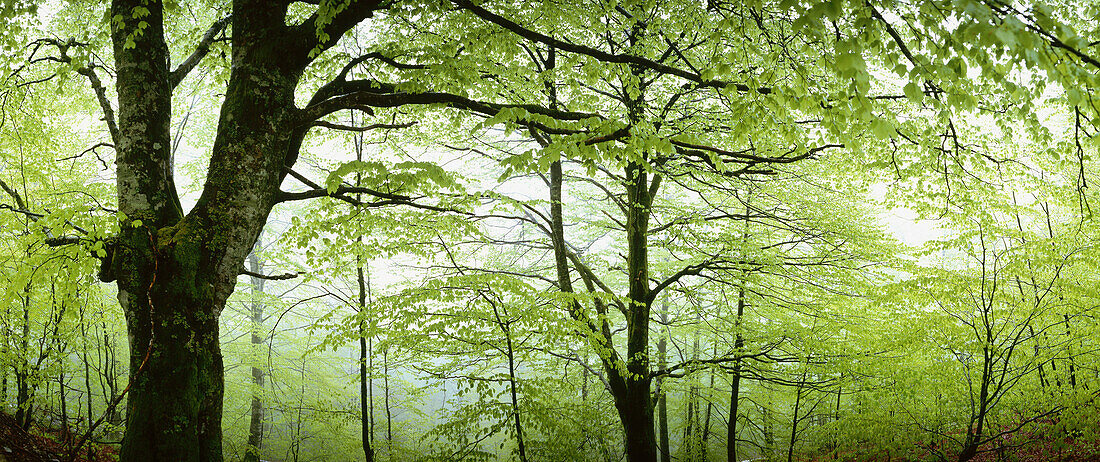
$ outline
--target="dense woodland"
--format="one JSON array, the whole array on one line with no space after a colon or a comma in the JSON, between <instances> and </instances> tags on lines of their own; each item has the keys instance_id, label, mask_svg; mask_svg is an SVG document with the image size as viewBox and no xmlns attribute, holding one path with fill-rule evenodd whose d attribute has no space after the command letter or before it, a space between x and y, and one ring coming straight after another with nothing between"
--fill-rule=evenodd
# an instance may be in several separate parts
<instances>
[{"instance_id":1,"label":"dense woodland","mask_svg":"<svg viewBox=\"0 0 1100 462\"><path fill-rule=\"evenodd\" d=\"M1100 6L1091 1L906 0L545 0L60 0L45 2L3 1L0 37L6 68L0 90L0 409L31 434L52 435L66 460L115 453L121 461L559 461L1092 460L1100 454L1100 236L1097 151L1100 128Z\"/></svg>"}]
</instances>

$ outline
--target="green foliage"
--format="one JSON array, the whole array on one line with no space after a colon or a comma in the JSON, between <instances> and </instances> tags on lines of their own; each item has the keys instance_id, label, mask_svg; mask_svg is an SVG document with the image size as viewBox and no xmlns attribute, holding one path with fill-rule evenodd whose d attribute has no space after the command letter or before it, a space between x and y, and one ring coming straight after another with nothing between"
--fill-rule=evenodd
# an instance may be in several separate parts
<instances>
[{"instance_id":1,"label":"green foliage","mask_svg":"<svg viewBox=\"0 0 1100 462\"><path fill-rule=\"evenodd\" d=\"M522 438L528 460L604 460L621 458L623 434L611 377L633 374L627 364L644 364L667 400L672 454L685 459L720 456L734 374L738 374L740 458L780 456L926 460L955 456L969 444L1011 436L1081 434L1081 441L1094 441L1097 324L1095 182L1097 64L1088 51L1098 38L1093 2L1007 5L982 1L557 1L493 0L475 4L507 21L490 22L462 2L384 2L370 20L344 37L330 36L330 25L358 1L293 2L283 21L292 28L310 21L313 64L301 75L298 106L307 110L309 92L333 81L353 82L378 105L348 104L355 116L330 112L306 137L294 171L316 179L326 197L275 211L275 221L288 219L265 273L300 271L300 280L271 282L261 295L238 289L221 320L226 376L225 452L231 458L243 452L252 395L266 408L264 458L342 460L362 457L361 426L372 424L375 452L387 460L518 460ZM34 1L0 5L0 43L13 74L3 86L0 175L25 204L6 191L0 201L0 374L40 391L22 405L54 410L67 403L70 423L96 419L125 386L122 313L94 275L116 246L111 236L149 222L115 213L109 159L83 149L108 136L87 114L99 109L94 93L81 89L88 69L109 71L110 28L126 30L125 50L150 29L147 5L112 15L102 2L69 1L42 17ZM230 42L221 39L175 92L173 130L184 203L195 200L218 132L219 95L232 72ZM226 1L165 2L171 63L183 62L212 22L230 14ZM879 217L901 207L937 224L940 234L911 248L894 241ZM558 278L552 206L561 205L569 293ZM650 300L632 300L630 266L642 251ZM374 400L364 417L358 391L361 341ZM563 171L561 204L551 204L549 174L558 165ZM648 323L641 348L630 344L636 322ZM244 313L253 302L268 310L259 323ZM640 219L649 227L638 243L628 241ZM251 368L265 370L267 385L254 386ZM44 32L59 39L22 47ZM390 104L416 95L431 104ZM57 96L27 82L56 84ZM105 81L104 96L113 104L115 88ZM626 171L653 182L635 186ZM116 414L102 432L124 423Z\"/></svg>"}]
</instances>

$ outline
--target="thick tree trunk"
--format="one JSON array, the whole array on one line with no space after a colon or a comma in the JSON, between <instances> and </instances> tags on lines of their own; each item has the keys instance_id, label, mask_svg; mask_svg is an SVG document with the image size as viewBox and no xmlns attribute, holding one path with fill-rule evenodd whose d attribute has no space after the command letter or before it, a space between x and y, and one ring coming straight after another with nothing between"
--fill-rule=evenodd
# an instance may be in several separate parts
<instances>
[{"instance_id":1,"label":"thick tree trunk","mask_svg":"<svg viewBox=\"0 0 1100 462\"><path fill-rule=\"evenodd\" d=\"M173 179L170 129L173 80L163 28L163 4L148 0L114 0L110 17L122 19L113 23L112 38L117 71L118 119L116 154L119 209L125 215L105 280L118 279L118 299L126 314L130 343L130 379L125 435L119 458L124 462L158 460L189 461L221 461L223 373L218 318L251 249L273 205L297 124L293 96L299 74L285 68L292 61L284 46L286 28L280 8L235 2L233 20L233 65L221 113L207 177L201 197L186 218L182 214Z\"/></svg>"},{"instance_id":2,"label":"thick tree trunk","mask_svg":"<svg viewBox=\"0 0 1100 462\"><path fill-rule=\"evenodd\" d=\"M205 305L173 304L165 296L153 297L154 313L131 317L131 328L131 376L134 380L128 399L126 432L120 456L122 461L157 460L211 461L221 460L221 418L223 383L223 366L219 346L217 317L193 315L207 309ZM151 319L152 333L142 325L146 319Z\"/></svg>"},{"instance_id":3,"label":"thick tree trunk","mask_svg":"<svg viewBox=\"0 0 1100 462\"><path fill-rule=\"evenodd\" d=\"M656 462L657 456L652 397L650 391L651 382L648 351L650 310L651 306L648 268L648 228L652 198L659 185L660 177L655 177L651 185L644 167L632 161L625 170L627 181L627 204L626 235L628 247L627 272L629 279L629 299L630 307L628 311L626 369L625 386L617 392L613 388L612 393L626 433L626 447L627 459L631 462Z\"/></svg>"},{"instance_id":4,"label":"thick tree trunk","mask_svg":"<svg viewBox=\"0 0 1100 462\"><path fill-rule=\"evenodd\" d=\"M639 380L628 379L626 388L622 394L613 394L616 407L625 433L626 453L628 462L656 462L658 458L655 432L654 427L654 411L650 394L650 380L647 378Z\"/></svg>"},{"instance_id":5,"label":"thick tree trunk","mask_svg":"<svg viewBox=\"0 0 1100 462\"><path fill-rule=\"evenodd\" d=\"M15 374L16 378L17 398L15 416L16 421L20 427L25 431L29 431L33 421L33 411L30 401L33 395L33 391L29 383L29 378L26 372L17 370Z\"/></svg>"}]
</instances>

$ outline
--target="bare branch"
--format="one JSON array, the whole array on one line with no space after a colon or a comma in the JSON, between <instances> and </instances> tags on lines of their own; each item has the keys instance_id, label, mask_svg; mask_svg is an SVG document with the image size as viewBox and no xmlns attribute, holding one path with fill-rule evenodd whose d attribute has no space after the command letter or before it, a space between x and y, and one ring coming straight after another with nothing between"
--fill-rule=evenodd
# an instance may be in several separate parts
<instances>
[{"instance_id":1,"label":"bare branch","mask_svg":"<svg viewBox=\"0 0 1100 462\"><path fill-rule=\"evenodd\" d=\"M0 188L1 188L14 199L19 209L27 209L26 205L22 197L18 192L18 191L12 188L1 179L0 180Z\"/></svg>"},{"instance_id":2,"label":"bare branch","mask_svg":"<svg viewBox=\"0 0 1100 462\"><path fill-rule=\"evenodd\" d=\"M106 89L96 74L94 64L90 63L87 66L77 69L78 73L85 76L89 81L96 95L99 104L103 113L103 120L107 125L113 143L117 145L119 140L119 132L114 111L106 93Z\"/></svg>"},{"instance_id":3,"label":"bare branch","mask_svg":"<svg viewBox=\"0 0 1100 462\"><path fill-rule=\"evenodd\" d=\"M378 123L365 126L352 126L323 121L313 122L312 126L332 129L337 130L356 132L363 132L378 129L399 129L411 127L418 122L415 121L397 124L390 124Z\"/></svg>"},{"instance_id":4,"label":"bare branch","mask_svg":"<svg viewBox=\"0 0 1100 462\"><path fill-rule=\"evenodd\" d=\"M250 271L242 267L239 273L241 275L246 275L255 278L269 280L286 280L293 279L304 273L300 272L290 273L286 273L278 275L267 275Z\"/></svg>"}]
</instances>

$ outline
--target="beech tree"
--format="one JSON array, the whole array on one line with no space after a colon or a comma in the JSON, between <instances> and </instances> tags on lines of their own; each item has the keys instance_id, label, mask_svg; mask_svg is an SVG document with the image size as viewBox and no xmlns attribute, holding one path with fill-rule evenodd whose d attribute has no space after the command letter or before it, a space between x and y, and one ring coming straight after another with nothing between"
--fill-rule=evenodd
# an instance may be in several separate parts
<instances>
[{"instance_id":1,"label":"beech tree","mask_svg":"<svg viewBox=\"0 0 1100 462\"><path fill-rule=\"evenodd\" d=\"M442 93L409 93L365 80L347 80L348 71L358 63L380 56L368 54L350 61L333 80L320 86L303 108L294 102L306 69L355 25L390 5L379 1L323 2L314 7L296 2L236 1L217 19L174 67L170 58L187 39L169 35L167 26L184 17L179 5L155 1L113 1L104 15L110 26L111 62L98 61L94 44L47 39L39 43L54 48L49 60L65 63L87 78L98 98L116 155L118 210L123 218L118 235L110 239L100 274L104 281L117 281L119 301L129 323L131 386L128 393L126 434L121 453L122 460L221 460L222 359L219 349L218 318L242 271L244 261L274 205L283 201L375 191L351 188L326 189L301 176L309 190L290 193L279 190L284 178L291 173L306 134L325 116L344 108L372 112L369 106L390 107L405 104L445 103L491 113L506 107ZM205 59L222 35L229 36L228 60L231 64L211 149L205 183L197 203L185 214L176 191L173 157L172 108L175 88ZM110 84L100 81L104 70L113 70L115 101L111 101ZM288 24L288 15L300 12L303 7L311 9L300 22ZM549 115L577 119L580 115L551 110ZM387 195L382 199L399 202L406 198ZM71 8L90 8L88 4L76 3Z\"/></svg>"},{"instance_id":2,"label":"beech tree","mask_svg":"<svg viewBox=\"0 0 1100 462\"><path fill-rule=\"evenodd\" d=\"M1023 11L999 2L855 4L840 1L733 4L722 2L595 2L586 8L557 2L395 2L379 0L266 1L236 0L229 4L201 4L215 12L206 24L197 25L183 4L154 0L113 0L105 11L95 2L69 1L60 13L84 25L98 21L104 26L76 39L39 38L30 49L30 65L59 64L59 74L76 74L88 83L99 105L115 155L118 233L102 241L101 280L116 283L130 338L130 383L122 460L221 461L223 367L219 344L219 316L244 269L245 259L276 203L330 196L358 205L409 205L445 212L455 208L421 203L397 189L343 183L343 175L367 169L357 163L322 182L294 170L312 128L355 130L403 128L391 120L351 127L330 121L337 111L356 110L372 117L403 106L450 107L431 114L485 117L482 124L524 128L542 146L506 162L516 170L550 172L550 222L559 291L572 294L573 272L595 284L567 250L560 207L563 157L589 169L604 164L622 184L628 294L620 302L629 338L621 354L612 347L607 327L569 301L573 315L593 336L626 433L629 461L655 461L649 344L650 307L660 292L682 278L729 262L707 261L677 269L656 282L651 280L648 244L654 199L666 178L699 165L727 176L768 176L776 165L807 161L845 148L854 164L866 161L917 178L928 165L981 161L980 155L960 148L955 119L988 108L1036 121L1029 103L1043 88L1017 84L1002 61L1021 62L1054 74L1062 83L1093 83L1096 64L1082 38L1046 7ZM218 118L209 140L209 159L201 195L186 211L177 192L174 154L179 128L173 128L173 107L185 82L201 67L220 77ZM333 53L334 46L361 23L373 45L357 56ZM1091 92L1066 95L1095 124L1087 105ZM983 79L969 79L971 66L989 74ZM898 117L910 109L931 117ZM280 189L288 178L301 185ZM889 71L896 80L876 78Z\"/></svg>"}]
</instances>

